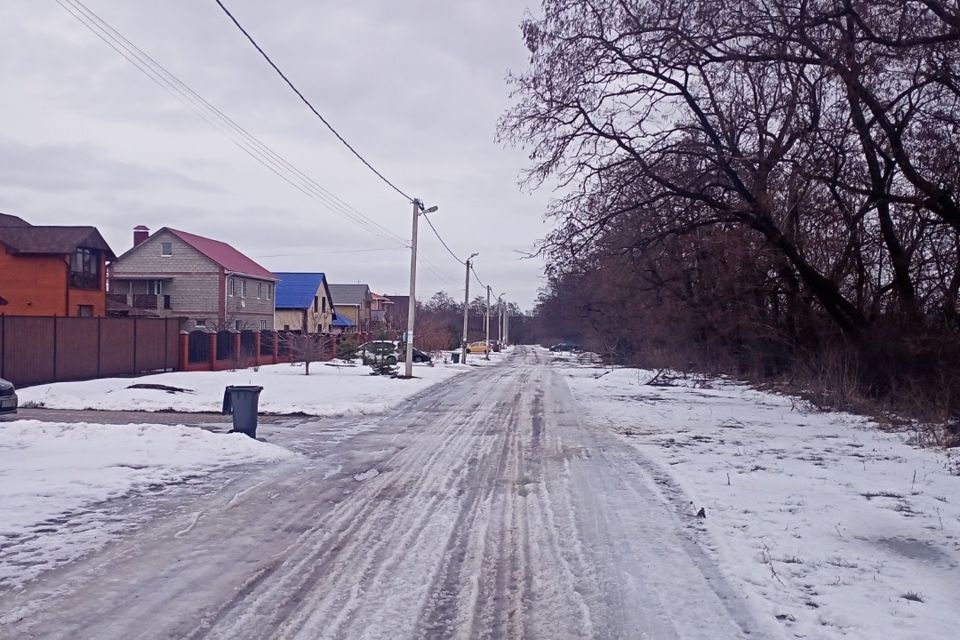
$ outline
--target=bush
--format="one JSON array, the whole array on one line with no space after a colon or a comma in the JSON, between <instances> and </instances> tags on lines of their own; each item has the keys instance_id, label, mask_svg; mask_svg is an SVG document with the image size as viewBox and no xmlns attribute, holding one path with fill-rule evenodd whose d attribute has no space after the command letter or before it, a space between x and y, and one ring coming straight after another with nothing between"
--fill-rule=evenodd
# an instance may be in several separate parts
<instances>
[{"instance_id":1,"label":"bush","mask_svg":"<svg viewBox=\"0 0 960 640\"><path fill-rule=\"evenodd\" d=\"M356 357L359 344L353 339L348 339L341 342L337 345L336 353L338 358L344 360L350 360Z\"/></svg>"}]
</instances>

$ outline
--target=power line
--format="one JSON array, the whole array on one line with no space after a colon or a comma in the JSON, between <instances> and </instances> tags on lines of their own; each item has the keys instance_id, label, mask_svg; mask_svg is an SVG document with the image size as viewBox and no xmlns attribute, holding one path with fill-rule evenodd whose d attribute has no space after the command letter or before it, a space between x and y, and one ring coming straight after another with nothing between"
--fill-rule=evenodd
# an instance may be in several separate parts
<instances>
[{"instance_id":1,"label":"power line","mask_svg":"<svg viewBox=\"0 0 960 640\"><path fill-rule=\"evenodd\" d=\"M408 241L394 233L336 196L237 123L123 35L79 0L55 0L63 9L155 84L189 108L196 116L228 138L238 148L297 190L318 202L328 210L358 225L362 230L394 243L400 248L409 248ZM457 284L438 266L422 255L425 268L445 283ZM452 250L439 233L428 216L424 215L433 233L453 259L461 265L465 264ZM398 250L385 248L332 251L324 253L354 253ZM306 255L314 252L257 256L261 258Z\"/></svg>"},{"instance_id":2,"label":"power line","mask_svg":"<svg viewBox=\"0 0 960 640\"><path fill-rule=\"evenodd\" d=\"M407 247L392 247L390 248L347 249L343 250L327 250L319 248L311 251L305 252L286 253L251 256L256 259L266 258L287 257L314 255L320 253L325 255L338 254L353 254L379 252L392 252L404 250Z\"/></svg>"},{"instance_id":3,"label":"power line","mask_svg":"<svg viewBox=\"0 0 960 640\"><path fill-rule=\"evenodd\" d=\"M475 269L472 263L471 264L471 272L473 273L474 277L478 283L482 287L487 288L488 285L487 285L481 280L477 274Z\"/></svg>"},{"instance_id":4,"label":"power line","mask_svg":"<svg viewBox=\"0 0 960 640\"><path fill-rule=\"evenodd\" d=\"M168 93L183 103L200 118L229 138L236 146L293 187L322 204L325 208L359 225L363 230L405 247L409 245L404 239L351 206L327 190L288 161L284 157L254 136L205 99L78 0L56 0L59 5L122 57Z\"/></svg>"},{"instance_id":5,"label":"power line","mask_svg":"<svg viewBox=\"0 0 960 640\"><path fill-rule=\"evenodd\" d=\"M301 100L323 123L337 138L347 148L369 169L385 183L411 203L413 199L389 180L369 162L351 145L346 140L320 113L274 62L220 0L214 0L217 4L268 63L280 76Z\"/></svg>"},{"instance_id":6,"label":"power line","mask_svg":"<svg viewBox=\"0 0 960 640\"><path fill-rule=\"evenodd\" d=\"M464 266L466 263L462 260L453 252L440 235L435 227L432 222L426 214L424 214L423 217L435 235L442 245L455 261Z\"/></svg>"}]
</instances>

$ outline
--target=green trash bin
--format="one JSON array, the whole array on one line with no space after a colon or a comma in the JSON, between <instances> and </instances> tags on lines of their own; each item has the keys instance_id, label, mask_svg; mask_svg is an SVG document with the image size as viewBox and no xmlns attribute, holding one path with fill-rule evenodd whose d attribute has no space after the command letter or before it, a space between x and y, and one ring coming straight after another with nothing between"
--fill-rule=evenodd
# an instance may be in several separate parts
<instances>
[{"instance_id":1,"label":"green trash bin","mask_svg":"<svg viewBox=\"0 0 960 640\"><path fill-rule=\"evenodd\" d=\"M451 353L451 357L452 363L456 364L460 362L460 355L461 355L459 351L455 351Z\"/></svg>"},{"instance_id":2,"label":"green trash bin","mask_svg":"<svg viewBox=\"0 0 960 640\"><path fill-rule=\"evenodd\" d=\"M224 396L222 414L232 414L233 422L232 432L243 433L255 439L258 420L258 407L259 395L264 387L258 386L226 386Z\"/></svg>"}]
</instances>

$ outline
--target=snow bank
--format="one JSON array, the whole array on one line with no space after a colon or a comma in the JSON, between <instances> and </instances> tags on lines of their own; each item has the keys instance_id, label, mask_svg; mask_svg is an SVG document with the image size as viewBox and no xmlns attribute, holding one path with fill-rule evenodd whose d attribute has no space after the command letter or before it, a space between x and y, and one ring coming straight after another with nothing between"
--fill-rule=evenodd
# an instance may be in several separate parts
<instances>
[{"instance_id":1,"label":"snow bank","mask_svg":"<svg viewBox=\"0 0 960 640\"><path fill-rule=\"evenodd\" d=\"M739 579L769 616L781 621L789 637L828 638L955 638L960 617L960 478L950 473L955 464L945 453L909 446L904 435L880 432L865 417L810 411L799 401L723 381L677 381L671 386L646 386L655 372L624 369L605 370L560 363L590 422L612 428L650 460L651 473L665 475L694 502L680 508L706 509L705 529L713 534L718 556L728 574Z\"/></svg>"},{"instance_id":2,"label":"snow bank","mask_svg":"<svg viewBox=\"0 0 960 640\"><path fill-rule=\"evenodd\" d=\"M502 361L502 354L492 354L491 361L484 361L481 356L470 357L467 365L437 364L433 367L420 364L414 366L414 379L404 380L370 375L370 368L363 365L312 363L307 377L302 365L279 364L261 367L258 372L251 369L216 372L177 372L132 378L109 378L79 382L58 383L27 388L18 391L22 405L61 409L129 410L194 412L220 412L224 388L228 385L258 385L264 387L260 400L261 412L284 414L301 413L318 416L362 415L377 414L432 385L471 370L476 365L490 365ZM178 393L148 388L129 389L130 385L157 385L186 390Z\"/></svg>"},{"instance_id":3,"label":"snow bank","mask_svg":"<svg viewBox=\"0 0 960 640\"><path fill-rule=\"evenodd\" d=\"M55 565L74 558L104 543L121 524L91 513L91 508L106 500L145 489L177 482L220 468L243 463L280 461L295 455L281 447L254 440L242 434L215 434L201 429L166 425L138 425L60 424L25 420L0 423L0 568L0 589L19 583Z\"/></svg>"}]
</instances>

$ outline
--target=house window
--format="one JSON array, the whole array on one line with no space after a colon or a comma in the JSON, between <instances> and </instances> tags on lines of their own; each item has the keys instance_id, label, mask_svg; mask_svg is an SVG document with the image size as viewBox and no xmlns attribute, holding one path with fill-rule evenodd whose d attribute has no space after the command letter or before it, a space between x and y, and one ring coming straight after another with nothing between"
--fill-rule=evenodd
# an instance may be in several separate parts
<instances>
[{"instance_id":1,"label":"house window","mask_svg":"<svg viewBox=\"0 0 960 640\"><path fill-rule=\"evenodd\" d=\"M262 294L263 284L258 282L257 287L257 296L256 296L258 300L262 298Z\"/></svg>"},{"instance_id":2,"label":"house window","mask_svg":"<svg viewBox=\"0 0 960 640\"><path fill-rule=\"evenodd\" d=\"M160 254L161 256L166 257L172 256L172 242L161 242L160 245L161 249Z\"/></svg>"},{"instance_id":3,"label":"house window","mask_svg":"<svg viewBox=\"0 0 960 640\"><path fill-rule=\"evenodd\" d=\"M235 330L237 331L241 331L242 329L242 321L240 320L236 320L235 323Z\"/></svg>"},{"instance_id":4,"label":"house window","mask_svg":"<svg viewBox=\"0 0 960 640\"><path fill-rule=\"evenodd\" d=\"M148 283L148 294L153 295L163 295L163 281L159 280L149 280Z\"/></svg>"},{"instance_id":5,"label":"house window","mask_svg":"<svg viewBox=\"0 0 960 640\"><path fill-rule=\"evenodd\" d=\"M327 308L326 299L324 296L321 301L322 313L326 314Z\"/></svg>"},{"instance_id":6,"label":"house window","mask_svg":"<svg viewBox=\"0 0 960 640\"><path fill-rule=\"evenodd\" d=\"M240 284L241 284L240 296L241 298L245 298L247 294L247 283L244 279Z\"/></svg>"},{"instance_id":7,"label":"house window","mask_svg":"<svg viewBox=\"0 0 960 640\"><path fill-rule=\"evenodd\" d=\"M89 318L93 317L93 305L78 305L78 317Z\"/></svg>"},{"instance_id":8,"label":"house window","mask_svg":"<svg viewBox=\"0 0 960 640\"><path fill-rule=\"evenodd\" d=\"M195 324L197 328L202 328L206 327L206 320L204 319L199 319L195 321Z\"/></svg>"},{"instance_id":9,"label":"house window","mask_svg":"<svg viewBox=\"0 0 960 640\"><path fill-rule=\"evenodd\" d=\"M264 320L260 320L260 330L263 331L268 329L268 321Z\"/></svg>"},{"instance_id":10,"label":"house window","mask_svg":"<svg viewBox=\"0 0 960 640\"><path fill-rule=\"evenodd\" d=\"M70 277L70 288L100 290L100 252L96 250L81 247L76 249L71 260Z\"/></svg>"},{"instance_id":11,"label":"house window","mask_svg":"<svg viewBox=\"0 0 960 640\"><path fill-rule=\"evenodd\" d=\"M319 309L318 298L316 295L313 302L313 307L314 313L317 313Z\"/></svg>"},{"instance_id":12,"label":"house window","mask_svg":"<svg viewBox=\"0 0 960 640\"><path fill-rule=\"evenodd\" d=\"M273 284L268 284L267 287L267 298L269 301L272 297Z\"/></svg>"},{"instance_id":13,"label":"house window","mask_svg":"<svg viewBox=\"0 0 960 640\"><path fill-rule=\"evenodd\" d=\"M229 282L229 297L235 297L237 290L237 281L235 278L231 278Z\"/></svg>"}]
</instances>

